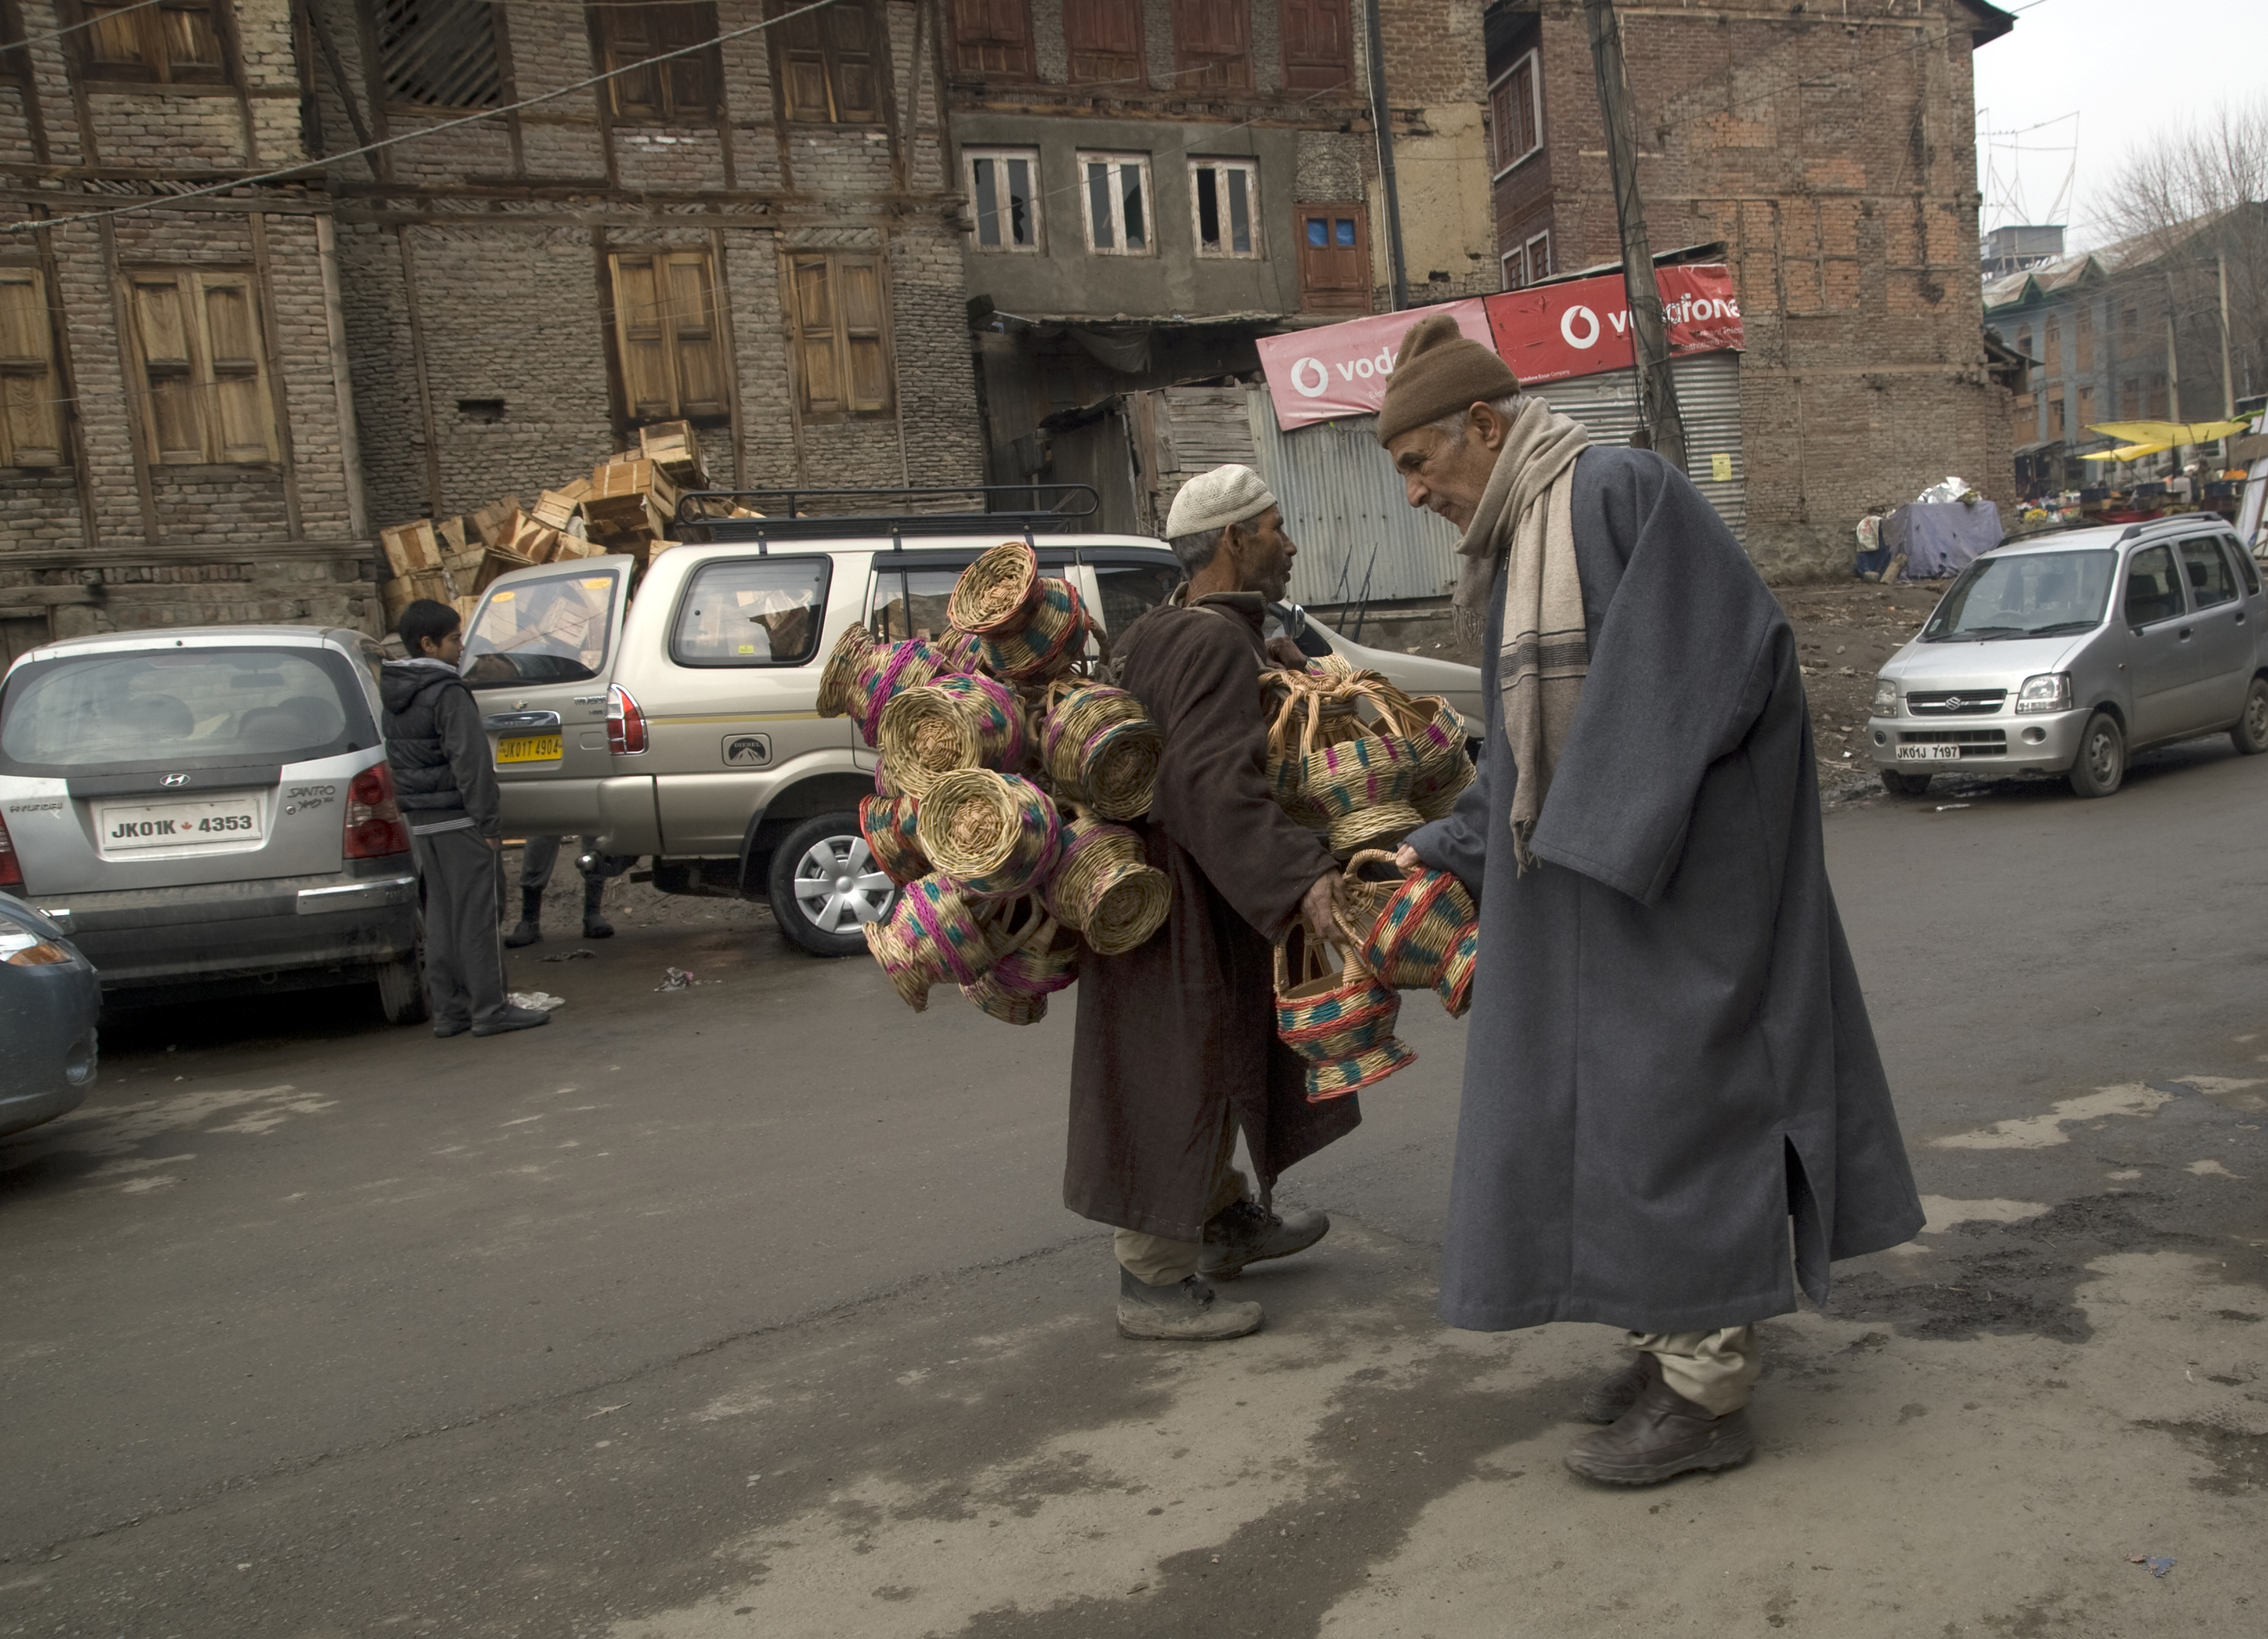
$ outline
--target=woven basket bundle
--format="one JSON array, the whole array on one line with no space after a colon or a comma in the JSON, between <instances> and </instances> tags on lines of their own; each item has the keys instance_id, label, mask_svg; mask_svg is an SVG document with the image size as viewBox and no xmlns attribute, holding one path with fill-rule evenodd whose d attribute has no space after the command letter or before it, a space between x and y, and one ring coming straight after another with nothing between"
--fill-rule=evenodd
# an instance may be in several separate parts
<instances>
[{"instance_id":1,"label":"woven basket bundle","mask_svg":"<svg viewBox=\"0 0 2268 1639\"><path fill-rule=\"evenodd\" d=\"M966 768L947 773L935 782L920 801L916 833L922 852L973 901L1020 897L1030 892L1054 868L1063 843L1062 826L1054 803L1032 782L985 768Z\"/></svg>"},{"instance_id":2,"label":"woven basket bundle","mask_svg":"<svg viewBox=\"0 0 2268 1639\"><path fill-rule=\"evenodd\" d=\"M1376 1082L1415 1061L1416 1054L1393 1034L1400 1007L1400 996L1362 966L1357 949L1359 942L1343 928L1340 941L1345 953L1341 972L1332 975L1324 968L1323 946L1300 931L1302 952L1300 981L1293 982L1286 942L1274 950L1277 1036L1305 1063L1306 1093L1310 1103L1342 1097Z\"/></svg>"},{"instance_id":3,"label":"woven basket bundle","mask_svg":"<svg viewBox=\"0 0 2268 1639\"><path fill-rule=\"evenodd\" d=\"M1045 914L1034 899L1005 903L996 915L1014 941L986 974L974 983L961 987L963 994L986 1013L1008 1024L1029 1025L1046 1016L1048 996L1076 981L1079 938Z\"/></svg>"},{"instance_id":4,"label":"woven basket bundle","mask_svg":"<svg viewBox=\"0 0 2268 1639\"><path fill-rule=\"evenodd\" d=\"M858 811L860 830L875 861L891 879L902 886L931 873L932 866L921 851L917 837L917 803L912 798L880 795L862 798Z\"/></svg>"},{"instance_id":5,"label":"woven basket bundle","mask_svg":"<svg viewBox=\"0 0 2268 1639\"><path fill-rule=\"evenodd\" d=\"M980 922L968 900L950 879L935 873L906 886L887 920L865 924L863 931L870 948L902 998L917 1012L925 1009L929 989L939 983L973 984L988 973L1002 952L1008 936L1002 929Z\"/></svg>"},{"instance_id":6,"label":"woven basket bundle","mask_svg":"<svg viewBox=\"0 0 2268 1639\"><path fill-rule=\"evenodd\" d=\"M948 673L946 658L923 639L910 639L877 646L869 636L863 660L850 664L859 650L850 631L837 644L821 677L821 702L839 703L843 709L830 715L849 715L856 720L867 746L878 746L881 717L894 699L906 690L928 685Z\"/></svg>"},{"instance_id":7,"label":"woven basket bundle","mask_svg":"<svg viewBox=\"0 0 2268 1639\"><path fill-rule=\"evenodd\" d=\"M1035 554L1028 542L1010 540L985 552L960 576L947 602L947 618L956 629L983 638L1005 636L1022 630L1032 620L1042 593Z\"/></svg>"},{"instance_id":8,"label":"woven basket bundle","mask_svg":"<svg viewBox=\"0 0 2268 1639\"><path fill-rule=\"evenodd\" d=\"M984 767L1013 770L1022 768L1028 748L1023 704L1012 690L993 679L977 674L954 674L897 694L881 710L877 739L895 786L916 796L924 796L941 775L956 770Z\"/></svg>"},{"instance_id":9,"label":"woven basket bundle","mask_svg":"<svg viewBox=\"0 0 2268 1639\"><path fill-rule=\"evenodd\" d=\"M1424 821L1408 798L1416 763L1405 739L1373 730L1308 753L1303 760L1302 794L1328 821L1331 849L1341 856L1400 839Z\"/></svg>"},{"instance_id":10,"label":"woven basket bundle","mask_svg":"<svg viewBox=\"0 0 2268 1639\"><path fill-rule=\"evenodd\" d=\"M1064 926L1082 932L1088 947L1103 955L1121 954L1146 942L1163 924L1171 908L1171 881L1149 863L1139 835L1084 810L1064 827L1064 846L1042 896L1047 911Z\"/></svg>"},{"instance_id":11,"label":"woven basket bundle","mask_svg":"<svg viewBox=\"0 0 2268 1639\"><path fill-rule=\"evenodd\" d=\"M1476 932L1476 918L1469 895L1453 874L1425 869L1407 878L1393 893L1384 909L1369 923L1359 953L1366 968L1398 990L1440 988L1466 936Z\"/></svg>"},{"instance_id":12,"label":"woven basket bundle","mask_svg":"<svg viewBox=\"0 0 2268 1639\"><path fill-rule=\"evenodd\" d=\"M1087 806L1106 820L1131 820L1148 812L1163 745L1162 732L1131 694L1097 683L1066 681L1049 685L1041 739L1042 768L1064 800Z\"/></svg>"},{"instance_id":13,"label":"woven basket bundle","mask_svg":"<svg viewBox=\"0 0 2268 1639\"><path fill-rule=\"evenodd\" d=\"M1078 658L1089 631L1089 621L1082 600L1070 581L1044 577L1038 582L1039 596L1027 621L1012 632L980 635L986 667L998 676L1027 685L1043 682L1062 673Z\"/></svg>"}]
</instances>

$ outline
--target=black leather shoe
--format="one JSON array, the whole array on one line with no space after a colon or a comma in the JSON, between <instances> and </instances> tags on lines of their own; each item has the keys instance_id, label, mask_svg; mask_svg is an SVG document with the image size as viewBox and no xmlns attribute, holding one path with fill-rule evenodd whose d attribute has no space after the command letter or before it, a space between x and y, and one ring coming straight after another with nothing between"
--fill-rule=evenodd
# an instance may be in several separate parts
<instances>
[{"instance_id":1,"label":"black leather shoe","mask_svg":"<svg viewBox=\"0 0 2268 1639\"><path fill-rule=\"evenodd\" d=\"M1653 1355L1639 1351L1631 1362L1595 1385L1586 1394L1579 1414L1585 1422L1603 1425L1614 1423L1630 1410L1645 1387L1659 1375L1659 1362Z\"/></svg>"},{"instance_id":2,"label":"black leather shoe","mask_svg":"<svg viewBox=\"0 0 2268 1639\"><path fill-rule=\"evenodd\" d=\"M1200 1274L1213 1280L1234 1280L1248 1264L1288 1256L1310 1247L1329 1232L1329 1216L1318 1210L1297 1210L1286 1216L1272 1212L1248 1196L1226 1208L1205 1224Z\"/></svg>"},{"instance_id":3,"label":"black leather shoe","mask_svg":"<svg viewBox=\"0 0 2268 1639\"><path fill-rule=\"evenodd\" d=\"M435 1020L432 1028L433 1036L439 1039L447 1039L464 1033L471 1027L468 1020Z\"/></svg>"},{"instance_id":4,"label":"black leather shoe","mask_svg":"<svg viewBox=\"0 0 2268 1639\"><path fill-rule=\"evenodd\" d=\"M540 941L542 937L539 922L531 919L522 919L504 938L503 944L511 948L520 948Z\"/></svg>"},{"instance_id":5,"label":"black leather shoe","mask_svg":"<svg viewBox=\"0 0 2268 1639\"><path fill-rule=\"evenodd\" d=\"M1625 1414L1611 1426L1580 1438L1564 1459L1566 1466L1579 1475L1603 1483L1631 1486L1654 1484L1687 1472L1722 1470L1740 1466L1754 1456L1755 1444L1743 1407L1719 1418L1677 1393L1656 1372Z\"/></svg>"},{"instance_id":6,"label":"black leather shoe","mask_svg":"<svg viewBox=\"0 0 2268 1639\"><path fill-rule=\"evenodd\" d=\"M585 938L601 939L614 937L615 930L603 916L595 913L586 913L583 922L583 931Z\"/></svg>"},{"instance_id":7,"label":"black leather shoe","mask_svg":"<svg viewBox=\"0 0 2268 1639\"><path fill-rule=\"evenodd\" d=\"M471 1029L475 1036L483 1037L549 1025L549 1013L543 1009L507 1006L497 1018L472 1025Z\"/></svg>"}]
</instances>

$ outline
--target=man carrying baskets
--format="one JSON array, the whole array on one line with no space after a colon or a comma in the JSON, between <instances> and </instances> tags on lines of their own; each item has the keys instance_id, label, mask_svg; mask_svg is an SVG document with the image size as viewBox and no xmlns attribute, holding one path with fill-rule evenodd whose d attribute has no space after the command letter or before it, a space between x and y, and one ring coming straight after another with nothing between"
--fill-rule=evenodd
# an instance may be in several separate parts
<instances>
[{"instance_id":1,"label":"man carrying baskets","mask_svg":"<svg viewBox=\"0 0 2268 1639\"><path fill-rule=\"evenodd\" d=\"M1277 1216L1267 1198L1281 1172L1354 1128L1360 1118L1354 1097L1308 1104L1300 1067L1273 1031L1272 947L1302 918L1318 937L1329 933L1342 876L1327 848L1273 801L1263 768L1266 731L1260 690L1264 600L1283 596L1294 552L1271 493L1250 468L1226 466L1189 481L1174 498L1167 531L1189 582L1165 605L1141 616L1116 641L1122 682L1164 732L1152 800L1144 826L1151 863L1172 878L1174 910L1156 936L1121 956L1088 955L1083 965L1074 1053L1065 1202L1074 1212L1118 1227L1119 1330L1131 1338L1211 1340L1246 1335L1263 1323L1260 1304L1219 1300L1205 1277L1231 1278L1253 1261L1288 1255L1314 1244L1329 1227L1320 1211ZM1241 1129L1263 1194L1255 1200L1230 1160Z\"/></svg>"},{"instance_id":2,"label":"man carrying baskets","mask_svg":"<svg viewBox=\"0 0 2268 1639\"><path fill-rule=\"evenodd\" d=\"M1454 608L1461 634L1482 650L1487 734L1478 775L1449 815L1412 833L1399 862L1454 871L1478 905L1477 965L1439 1307L1450 1325L1483 1331L1587 1319L1627 1328L1634 1359L1593 1391L1585 1415L1610 1426L1576 1443L1565 1461L1579 1475L1635 1485L1745 1462L1754 1447L1743 1409L1759 1368L1751 1323L1793 1309L1795 1283L1822 1302L1830 1263L1906 1241L1924 1221L1861 994L1827 879L1808 711L1790 624L1729 532L1684 474L1649 450L1588 445L1582 427L1528 396L1501 359L1437 315L1405 337L1376 428L1414 506L1427 506L1463 530Z\"/></svg>"}]
</instances>

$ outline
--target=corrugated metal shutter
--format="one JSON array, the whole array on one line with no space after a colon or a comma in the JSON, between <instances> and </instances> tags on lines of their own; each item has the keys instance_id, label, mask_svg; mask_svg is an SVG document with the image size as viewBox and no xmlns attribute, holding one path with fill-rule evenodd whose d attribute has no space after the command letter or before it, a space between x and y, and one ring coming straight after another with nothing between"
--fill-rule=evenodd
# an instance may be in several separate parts
<instances>
[{"instance_id":1,"label":"corrugated metal shutter","mask_svg":"<svg viewBox=\"0 0 2268 1639\"><path fill-rule=\"evenodd\" d=\"M1745 539L1745 470L1742 440L1739 353L1727 351L1676 359L1672 364L1687 436L1687 471L1738 539ZM1538 385L1529 390L1583 424L1600 444L1626 444L1639 423L1635 371L1624 371ZM1728 457L1729 478L1715 478L1713 456Z\"/></svg>"},{"instance_id":2,"label":"corrugated metal shutter","mask_svg":"<svg viewBox=\"0 0 2268 1639\"><path fill-rule=\"evenodd\" d=\"M1250 428L1258 468L1284 507L1286 530L1299 546L1290 595L1302 604L1324 605L1368 599L1372 603L1442 596L1454 582L1455 548L1461 533L1436 515L1409 507L1403 485L1375 439L1375 416L1347 417L1286 433L1278 427L1265 388L1248 388Z\"/></svg>"}]
</instances>

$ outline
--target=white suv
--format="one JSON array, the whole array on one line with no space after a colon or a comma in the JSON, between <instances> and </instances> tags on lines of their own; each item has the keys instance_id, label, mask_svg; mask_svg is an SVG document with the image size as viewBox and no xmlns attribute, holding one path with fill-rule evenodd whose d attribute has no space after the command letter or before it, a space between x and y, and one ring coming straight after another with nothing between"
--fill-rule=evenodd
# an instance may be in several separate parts
<instances>
[{"instance_id":1,"label":"white suv","mask_svg":"<svg viewBox=\"0 0 2268 1639\"><path fill-rule=\"evenodd\" d=\"M652 856L652 882L665 892L767 899L783 931L806 949L830 956L865 951L860 924L887 914L895 890L867 856L855 816L879 761L847 718L821 718L814 703L824 660L846 627L863 622L885 641L944 630L946 598L961 570L984 550L1031 527L1042 573L1068 578L1107 630L1123 630L1183 578L1168 548L1149 538L1047 532L1057 515L990 514L715 519L712 541L673 546L652 559L631 599L632 560L607 556L513 572L490 585L468 628L465 676L484 704L509 834L596 834L600 853ZM1278 616L1310 654L1336 652L1418 695L1442 695L1477 722L1480 673L1471 665L1359 648L1287 605Z\"/></svg>"}]
</instances>

